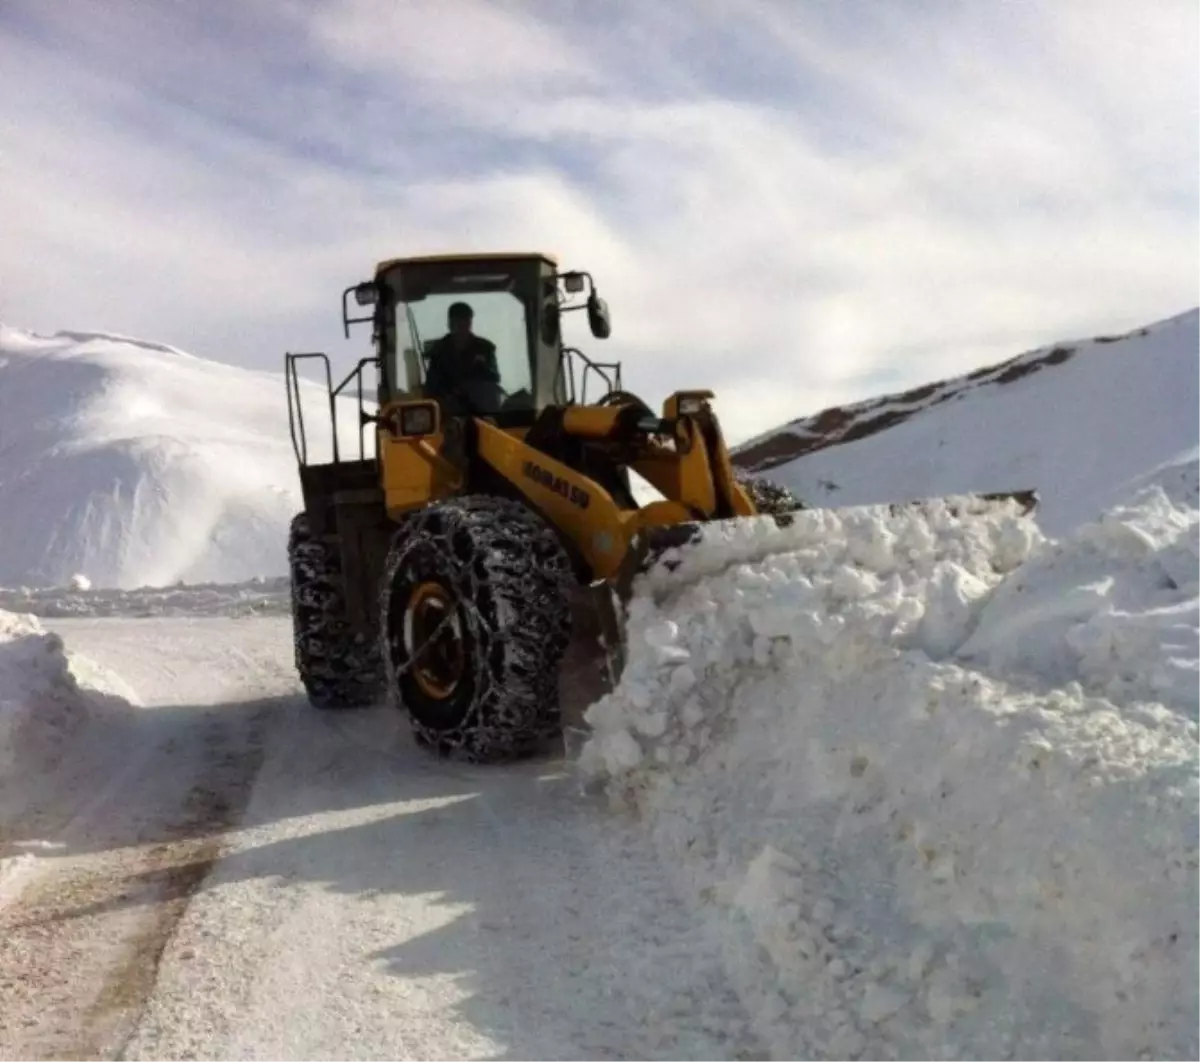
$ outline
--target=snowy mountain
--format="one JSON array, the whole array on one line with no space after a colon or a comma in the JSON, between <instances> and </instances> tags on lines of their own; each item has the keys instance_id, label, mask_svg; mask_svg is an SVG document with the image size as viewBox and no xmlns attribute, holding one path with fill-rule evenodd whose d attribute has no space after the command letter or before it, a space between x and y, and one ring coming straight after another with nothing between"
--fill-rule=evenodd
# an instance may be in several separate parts
<instances>
[{"instance_id":1,"label":"snowy mountain","mask_svg":"<svg viewBox=\"0 0 1200 1062\"><path fill-rule=\"evenodd\" d=\"M97 586L121 587L238 580L284 573L287 523L300 506L299 486L289 434L283 374L252 372L198 358L171 347L100 333L61 332L47 338L0 325L0 579L0 585L60 586L78 572ZM329 443L324 392L312 385L302 387L312 449L326 454ZM347 402L340 417L343 440L354 440L355 408Z\"/></svg>"},{"instance_id":2,"label":"snowy mountain","mask_svg":"<svg viewBox=\"0 0 1200 1062\"><path fill-rule=\"evenodd\" d=\"M1126 335L1056 343L962 376L848 406L827 409L745 442L735 449L735 464L783 482L811 505L858 505L962 492L1037 489L1041 495L1037 521L1049 535L1059 535L1100 514L1128 489L1150 477L1196 496L1196 482L1186 471L1200 444L1198 329L1200 310L1195 309Z\"/></svg>"}]
</instances>

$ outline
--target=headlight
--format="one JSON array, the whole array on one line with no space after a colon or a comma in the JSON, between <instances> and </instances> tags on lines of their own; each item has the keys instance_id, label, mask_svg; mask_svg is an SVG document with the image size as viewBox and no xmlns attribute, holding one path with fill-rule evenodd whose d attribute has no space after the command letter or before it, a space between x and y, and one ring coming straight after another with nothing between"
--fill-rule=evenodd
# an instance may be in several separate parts
<instances>
[{"instance_id":1,"label":"headlight","mask_svg":"<svg viewBox=\"0 0 1200 1062\"><path fill-rule=\"evenodd\" d=\"M697 396L681 397L678 404L678 410L680 415L696 415L702 412L706 402L705 398Z\"/></svg>"},{"instance_id":2,"label":"headlight","mask_svg":"<svg viewBox=\"0 0 1200 1062\"><path fill-rule=\"evenodd\" d=\"M400 435L405 436L415 436L432 434L436 423L435 407L430 404L401 407L400 413Z\"/></svg>"}]
</instances>

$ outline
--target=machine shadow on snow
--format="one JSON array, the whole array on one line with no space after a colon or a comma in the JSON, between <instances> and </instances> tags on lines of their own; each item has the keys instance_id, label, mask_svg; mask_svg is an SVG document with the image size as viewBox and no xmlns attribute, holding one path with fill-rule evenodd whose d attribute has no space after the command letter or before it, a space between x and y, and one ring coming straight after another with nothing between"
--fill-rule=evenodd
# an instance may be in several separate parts
<instances>
[{"instance_id":1,"label":"machine shadow on snow","mask_svg":"<svg viewBox=\"0 0 1200 1062\"><path fill-rule=\"evenodd\" d=\"M44 859L204 837L228 829L244 809L264 755L264 733L280 712L297 703L293 695L281 695L242 703L138 707L115 697L103 699L46 773L45 784L53 790L52 799L35 799L31 807L14 811L13 821L3 823L3 840L18 849L24 841L49 840Z\"/></svg>"},{"instance_id":2,"label":"machine shadow on snow","mask_svg":"<svg viewBox=\"0 0 1200 1062\"><path fill-rule=\"evenodd\" d=\"M507 767L485 788L467 777L417 767L413 750L406 795L440 804L370 822L282 840L227 855L216 863L197 890L204 892L251 880L314 885L346 897L352 903L375 902L382 923L389 908L445 910L447 921L418 936L360 954L362 968L382 968L401 980L451 977L465 996L453 1005L459 1019L505 1047L496 1058L739 1057L732 1047L726 1055L713 1042L724 1019L711 1015L712 1033L704 1027L704 1011L722 991L719 969L686 970L696 951L691 924L674 921L663 897L645 895L629 910L630 893L612 894L610 877L592 881L593 861L581 853L575 873L563 878L560 848L569 844L570 822L538 815L521 825L522 806L534 800L544 805L574 800L562 780L538 779L535 771ZM686 987L673 994L662 988L678 968ZM323 786L319 804L337 804L337 792ZM618 927L633 920L640 927L635 935ZM519 855L496 858L496 845ZM126 882L125 890L136 895L139 882ZM678 1023L674 1031L664 1031L660 1022Z\"/></svg>"},{"instance_id":3,"label":"machine shadow on snow","mask_svg":"<svg viewBox=\"0 0 1200 1062\"><path fill-rule=\"evenodd\" d=\"M213 836L246 827L269 824L269 818L244 818L265 757L273 754L282 732L295 727L314 744L339 746L344 743L370 755L380 755L380 742L400 745L419 765L423 758L394 709L381 705L325 716L311 713L300 694L289 693L238 702L136 707L114 698L86 722L86 735L63 751L46 781L54 789L70 798L15 811L10 822L0 815L0 855L37 841L48 841L43 858L55 858ZM363 792L352 785L321 787L300 780L282 817L289 818L362 806ZM111 792L103 791L114 750L127 750L130 757L144 757L127 779L116 779ZM550 752L527 761L532 765L554 758ZM454 770L453 764L433 762L433 770Z\"/></svg>"},{"instance_id":4,"label":"machine shadow on snow","mask_svg":"<svg viewBox=\"0 0 1200 1062\"><path fill-rule=\"evenodd\" d=\"M14 855L36 846L39 858L50 860L189 841L216 840L282 820L367 807L407 799L435 799L448 796L477 797L488 776L530 777L556 766L561 752L551 748L517 763L490 767L480 776L455 761L431 759L415 743L401 713L384 704L336 713L313 713L300 694L288 693L250 700L190 705L132 706L118 698L104 698L103 710L90 717L45 776L46 788L60 794L60 800L42 800L0 816L0 856ZM288 749L301 744L309 770L288 779L283 804L253 799L264 763L289 759ZM111 778L113 750L123 750L136 759L128 778ZM114 906L135 905L138 899L133 891L114 901ZM365 770L379 786L366 791L360 781ZM0 796L10 784L15 792L18 778L0 778Z\"/></svg>"}]
</instances>

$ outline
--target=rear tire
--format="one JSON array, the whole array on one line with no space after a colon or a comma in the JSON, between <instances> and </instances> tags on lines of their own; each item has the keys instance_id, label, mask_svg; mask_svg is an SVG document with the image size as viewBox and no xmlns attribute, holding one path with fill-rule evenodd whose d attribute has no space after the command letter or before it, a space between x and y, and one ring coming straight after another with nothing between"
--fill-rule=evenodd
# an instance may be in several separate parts
<instances>
[{"instance_id":1,"label":"rear tire","mask_svg":"<svg viewBox=\"0 0 1200 1062\"><path fill-rule=\"evenodd\" d=\"M377 640L355 632L348 623L338 552L335 548L312 535L306 513L300 513L292 519L288 547L296 667L311 703L320 709L341 709L365 706L379 700L383 678Z\"/></svg>"},{"instance_id":2,"label":"rear tire","mask_svg":"<svg viewBox=\"0 0 1200 1062\"><path fill-rule=\"evenodd\" d=\"M550 527L526 506L495 496L467 496L432 504L406 517L394 536L385 571L381 604L382 651L390 700L408 713L417 741L444 756L472 762L497 762L529 754L562 731L557 674L571 631L570 594L574 582L569 558Z\"/></svg>"}]
</instances>

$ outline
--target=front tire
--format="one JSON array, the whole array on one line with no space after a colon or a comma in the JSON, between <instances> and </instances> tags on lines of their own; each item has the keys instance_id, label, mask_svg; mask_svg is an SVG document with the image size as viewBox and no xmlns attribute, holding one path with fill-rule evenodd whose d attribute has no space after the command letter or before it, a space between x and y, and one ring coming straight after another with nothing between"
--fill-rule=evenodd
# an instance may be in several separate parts
<instances>
[{"instance_id":1,"label":"front tire","mask_svg":"<svg viewBox=\"0 0 1200 1062\"><path fill-rule=\"evenodd\" d=\"M572 580L571 562L553 532L541 518L520 503L489 496L467 496L429 505L405 518L393 538L384 576L381 609L382 650L390 700L408 713L417 741L441 755L473 762L495 762L524 756L561 731L557 673L570 636L569 592Z\"/></svg>"},{"instance_id":2,"label":"front tire","mask_svg":"<svg viewBox=\"0 0 1200 1062\"><path fill-rule=\"evenodd\" d=\"M382 671L376 639L355 632L349 623L341 577L340 561L336 547L314 536L305 512L293 517L289 532L288 549L291 602L296 667L311 704L320 709L340 709L366 706L375 702L382 691Z\"/></svg>"}]
</instances>

